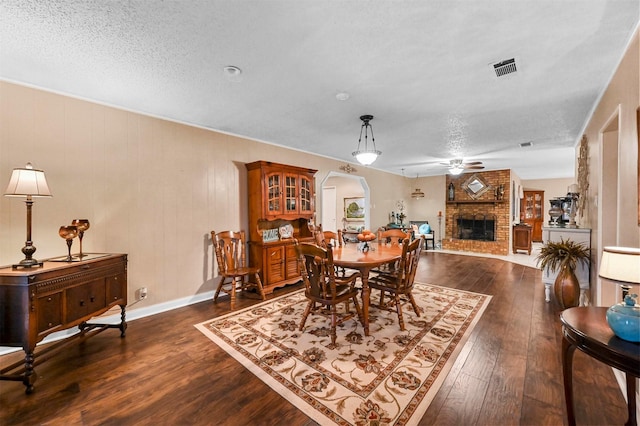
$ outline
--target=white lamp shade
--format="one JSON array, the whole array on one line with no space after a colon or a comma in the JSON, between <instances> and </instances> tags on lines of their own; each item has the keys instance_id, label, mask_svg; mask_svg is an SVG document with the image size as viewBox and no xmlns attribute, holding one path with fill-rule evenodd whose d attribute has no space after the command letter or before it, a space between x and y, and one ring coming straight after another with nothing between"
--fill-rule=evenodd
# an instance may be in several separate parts
<instances>
[{"instance_id":1,"label":"white lamp shade","mask_svg":"<svg viewBox=\"0 0 640 426\"><path fill-rule=\"evenodd\" d=\"M600 265L599 277L619 282L635 284L640 283L640 249L636 248L618 247L605 247L603 253Z\"/></svg>"},{"instance_id":2,"label":"white lamp shade","mask_svg":"<svg viewBox=\"0 0 640 426\"><path fill-rule=\"evenodd\" d=\"M377 158L380 153L379 151L357 151L353 153L359 163L363 165L369 165L373 163Z\"/></svg>"},{"instance_id":3,"label":"white lamp shade","mask_svg":"<svg viewBox=\"0 0 640 426\"><path fill-rule=\"evenodd\" d=\"M461 174L464 169L462 167L454 166L450 168L450 173L453 175L457 175Z\"/></svg>"},{"instance_id":4,"label":"white lamp shade","mask_svg":"<svg viewBox=\"0 0 640 426\"><path fill-rule=\"evenodd\" d=\"M12 173L8 186L5 193L6 196L39 196L43 197L52 196L46 180L45 175L42 170L33 169L29 162L25 168L15 168Z\"/></svg>"}]
</instances>

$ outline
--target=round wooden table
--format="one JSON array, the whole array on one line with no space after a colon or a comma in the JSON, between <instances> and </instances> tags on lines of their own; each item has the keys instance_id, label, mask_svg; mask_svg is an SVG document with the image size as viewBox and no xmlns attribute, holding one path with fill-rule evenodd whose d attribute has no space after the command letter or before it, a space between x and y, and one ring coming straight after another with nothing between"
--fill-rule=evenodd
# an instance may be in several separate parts
<instances>
[{"instance_id":1,"label":"round wooden table","mask_svg":"<svg viewBox=\"0 0 640 426\"><path fill-rule=\"evenodd\" d=\"M626 425L636 425L636 399L635 395L636 385L635 377L640 377L640 344L617 338L606 321L606 307L574 307L563 311L560 317L563 327L562 356L564 387L568 421L569 425L575 425L575 418L573 402L572 364L574 352L576 348L596 359L610 366L622 371L626 374L626 385L628 409L628 420Z\"/></svg>"},{"instance_id":2,"label":"round wooden table","mask_svg":"<svg viewBox=\"0 0 640 426\"><path fill-rule=\"evenodd\" d=\"M363 286L362 290L364 331L365 335L369 336L369 320L368 315L370 296L370 292L368 284L368 278L370 270L384 264L396 261L400 259L402 255L402 246L395 244L383 244L375 242L369 244L371 248L367 251L362 251L358 249L358 244L346 244L341 247L336 247L332 250L334 265L341 267L359 270L362 276L361 278Z\"/></svg>"}]
</instances>

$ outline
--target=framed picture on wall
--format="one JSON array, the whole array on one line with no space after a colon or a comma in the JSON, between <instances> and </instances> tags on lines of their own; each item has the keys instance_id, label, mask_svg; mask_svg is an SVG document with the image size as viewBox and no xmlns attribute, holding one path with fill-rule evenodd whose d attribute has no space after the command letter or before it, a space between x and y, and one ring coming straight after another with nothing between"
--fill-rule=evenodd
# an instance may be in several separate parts
<instances>
[{"instance_id":1,"label":"framed picture on wall","mask_svg":"<svg viewBox=\"0 0 640 426\"><path fill-rule=\"evenodd\" d=\"M362 197L351 197L349 198L344 198L344 207L345 217L347 221L364 221L365 217L365 199Z\"/></svg>"}]
</instances>

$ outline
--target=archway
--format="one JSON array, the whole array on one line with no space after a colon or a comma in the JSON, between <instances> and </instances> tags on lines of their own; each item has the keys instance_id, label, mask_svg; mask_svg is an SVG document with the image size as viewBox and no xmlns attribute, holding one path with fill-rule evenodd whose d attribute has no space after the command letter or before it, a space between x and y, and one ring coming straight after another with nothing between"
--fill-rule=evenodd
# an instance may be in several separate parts
<instances>
[{"instance_id":1,"label":"archway","mask_svg":"<svg viewBox=\"0 0 640 426\"><path fill-rule=\"evenodd\" d=\"M364 210L365 216L363 224L365 228L370 228L370 189L364 177L358 176L332 171L330 171L320 184L321 191L318 193L323 194L322 188L326 186L336 186L336 220L337 226L344 226L345 221L342 220L344 216L343 206L344 198L355 197L364 197ZM317 221L318 224L328 223L325 217L320 217ZM320 200L321 204L324 205L324 200ZM338 209L342 212L338 216Z\"/></svg>"}]
</instances>

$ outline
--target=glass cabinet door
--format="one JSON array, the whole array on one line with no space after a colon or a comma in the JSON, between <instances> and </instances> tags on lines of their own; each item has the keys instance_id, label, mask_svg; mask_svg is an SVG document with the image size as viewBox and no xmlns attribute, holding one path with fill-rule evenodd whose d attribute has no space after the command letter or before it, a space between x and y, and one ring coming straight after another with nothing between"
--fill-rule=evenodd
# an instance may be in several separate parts
<instances>
[{"instance_id":1,"label":"glass cabinet door","mask_svg":"<svg viewBox=\"0 0 640 426\"><path fill-rule=\"evenodd\" d=\"M525 220L528 219L533 219L534 217L534 199L533 194L525 194Z\"/></svg>"},{"instance_id":2,"label":"glass cabinet door","mask_svg":"<svg viewBox=\"0 0 640 426\"><path fill-rule=\"evenodd\" d=\"M307 213L309 214L313 212L312 191L313 181L306 176L302 175L300 177L300 213Z\"/></svg>"},{"instance_id":3,"label":"glass cabinet door","mask_svg":"<svg viewBox=\"0 0 640 426\"><path fill-rule=\"evenodd\" d=\"M281 202L282 198L282 173L271 173L266 175L267 188L267 192L266 196L267 202L267 214L282 214L282 206Z\"/></svg>"},{"instance_id":4,"label":"glass cabinet door","mask_svg":"<svg viewBox=\"0 0 640 426\"><path fill-rule=\"evenodd\" d=\"M536 192L535 194L534 192L533 218L536 219L543 219L542 200L542 194L538 192Z\"/></svg>"},{"instance_id":5,"label":"glass cabinet door","mask_svg":"<svg viewBox=\"0 0 640 426\"><path fill-rule=\"evenodd\" d=\"M294 213L298 211L297 199L298 185L297 186L298 179L298 175L285 173L284 176L285 186L284 184L285 194L285 213Z\"/></svg>"}]
</instances>

